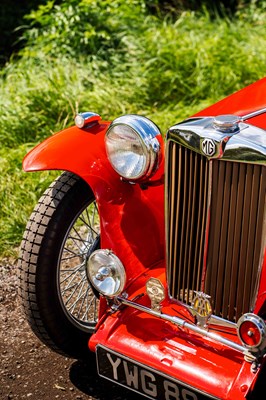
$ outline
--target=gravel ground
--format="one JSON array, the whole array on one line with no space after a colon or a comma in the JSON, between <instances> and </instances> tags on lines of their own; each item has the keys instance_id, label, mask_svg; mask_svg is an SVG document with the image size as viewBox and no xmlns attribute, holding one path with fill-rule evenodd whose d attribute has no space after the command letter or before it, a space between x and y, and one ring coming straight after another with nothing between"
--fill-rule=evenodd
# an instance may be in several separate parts
<instances>
[{"instance_id":1,"label":"gravel ground","mask_svg":"<svg viewBox=\"0 0 266 400\"><path fill-rule=\"evenodd\" d=\"M90 365L83 362L65 358L52 352L37 339L30 329L20 308L17 292L16 261L9 259L1 259L0 264L0 400L16 399L49 400L55 399L74 400L83 400L87 399L96 400L139 400L144 399L135 393L122 388L98 377L95 362Z\"/></svg>"}]
</instances>

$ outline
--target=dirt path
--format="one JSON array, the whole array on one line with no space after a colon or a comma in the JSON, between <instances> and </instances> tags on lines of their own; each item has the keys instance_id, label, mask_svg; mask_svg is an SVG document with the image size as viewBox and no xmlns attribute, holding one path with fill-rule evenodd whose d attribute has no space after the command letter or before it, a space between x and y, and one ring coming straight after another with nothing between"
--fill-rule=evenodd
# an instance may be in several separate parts
<instances>
[{"instance_id":1,"label":"dirt path","mask_svg":"<svg viewBox=\"0 0 266 400\"><path fill-rule=\"evenodd\" d=\"M17 293L16 266L9 260L5 259L0 262L0 400L18 399L45 400L59 399L70 400L83 400L87 399L96 400L139 400L143 398L97 376L95 363L89 365L82 362L68 359L53 353L38 340L31 331L20 309Z\"/></svg>"}]
</instances>

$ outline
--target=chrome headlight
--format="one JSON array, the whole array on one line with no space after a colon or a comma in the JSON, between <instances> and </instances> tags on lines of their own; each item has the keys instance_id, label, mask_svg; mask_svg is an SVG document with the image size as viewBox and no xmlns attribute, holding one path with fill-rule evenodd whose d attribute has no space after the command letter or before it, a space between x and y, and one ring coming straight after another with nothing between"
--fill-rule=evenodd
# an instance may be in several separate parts
<instances>
[{"instance_id":1,"label":"chrome headlight","mask_svg":"<svg viewBox=\"0 0 266 400\"><path fill-rule=\"evenodd\" d=\"M118 295L123 291L125 284L126 280L126 276L124 266L116 255L109 250L105 249L101 249L93 252L90 256L87 265L87 276L90 281L97 291L103 295L110 298L114 297Z\"/></svg>"},{"instance_id":2,"label":"chrome headlight","mask_svg":"<svg viewBox=\"0 0 266 400\"><path fill-rule=\"evenodd\" d=\"M107 131L105 139L106 150L108 158L112 166L117 173L124 178L131 181L145 180L155 173L159 165L161 151L161 147L157 137L160 133L158 127L149 119L141 116L133 115L125 115L114 120Z\"/></svg>"}]
</instances>

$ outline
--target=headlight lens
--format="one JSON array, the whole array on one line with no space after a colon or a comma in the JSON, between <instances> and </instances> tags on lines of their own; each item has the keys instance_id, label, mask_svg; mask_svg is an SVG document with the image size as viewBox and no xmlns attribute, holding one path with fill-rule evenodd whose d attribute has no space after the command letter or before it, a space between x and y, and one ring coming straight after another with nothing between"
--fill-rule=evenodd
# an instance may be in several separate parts
<instances>
[{"instance_id":1,"label":"headlight lens","mask_svg":"<svg viewBox=\"0 0 266 400\"><path fill-rule=\"evenodd\" d=\"M87 265L87 274L88 278L97 291L103 295L111 298L116 296L120 294L123 290L125 285L126 280L126 276L124 266L116 255L109 250L104 249L100 249L93 252L89 258Z\"/></svg>"},{"instance_id":2,"label":"headlight lens","mask_svg":"<svg viewBox=\"0 0 266 400\"><path fill-rule=\"evenodd\" d=\"M108 159L117 173L125 179L134 181L147 179L156 171L159 165L161 151L160 144L156 136L160 135L160 132L157 126L151 121L145 117L134 115L125 115L114 120L107 131L105 141Z\"/></svg>"}]
</instances>

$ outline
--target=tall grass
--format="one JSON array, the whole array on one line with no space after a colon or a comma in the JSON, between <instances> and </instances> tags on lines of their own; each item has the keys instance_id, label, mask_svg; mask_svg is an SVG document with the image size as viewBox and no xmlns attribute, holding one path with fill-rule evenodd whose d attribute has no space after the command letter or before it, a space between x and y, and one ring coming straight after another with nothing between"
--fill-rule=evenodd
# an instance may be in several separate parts
<instances>
[{"instance_id":1,"label":"tall grass","mask_svg":"<svg viewBox=\"0 0 266 400\"><path fill-rule=\"evenodd\" d=\"M2 71L0 79L0 142L1 146L0 155L0 198L1 202L0 221L0 254L7 253L18 245L25 224L31 209L53 176L46 173L26 175L21 170L21 159L28 149L52 133L71 124L76 111L89 110L98 112L105 118L111 119L125 113L137 113L148 116L160 126L163 132L171 125L240 88L264 76L266 71L266 28L264 23L266 14L265 8L247 8L236 15L233 20L210 16L206 9L199 12L184 12L175 18L151 15L144 2L140 0L123 1L70 0L57 7L51 1L29 17L30 26L26 33L28 46L22 52L20 60L11 63Z\"/></svg>"}]
</instances>

